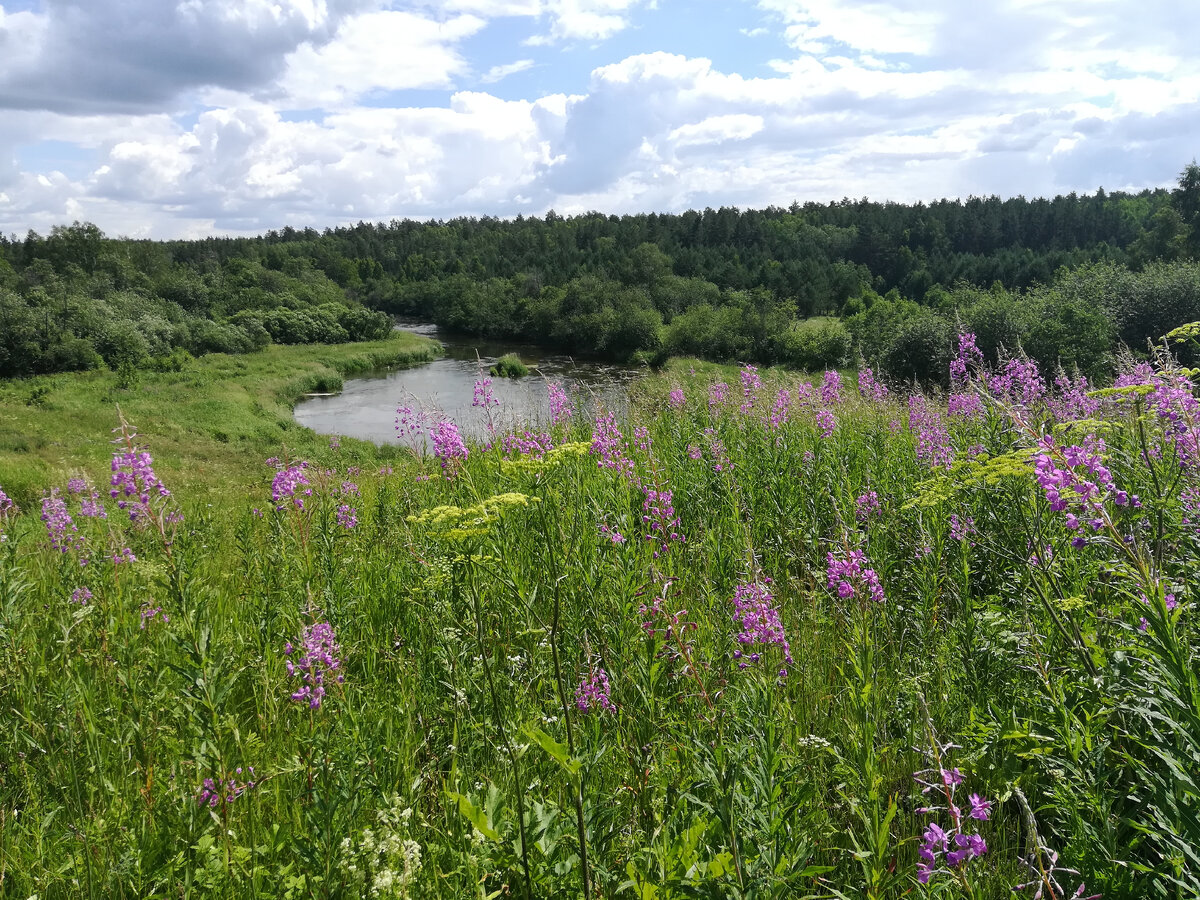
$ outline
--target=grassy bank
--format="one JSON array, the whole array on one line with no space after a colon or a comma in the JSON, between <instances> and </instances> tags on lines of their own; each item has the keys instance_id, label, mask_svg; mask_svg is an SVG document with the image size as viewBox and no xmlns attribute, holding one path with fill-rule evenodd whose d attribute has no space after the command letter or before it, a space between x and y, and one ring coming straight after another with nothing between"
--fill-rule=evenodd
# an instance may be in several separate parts
<instances>
[{"instance_id":1,"label":"grassy bank","mask_svg":"<svg viewBox=\"0 0 1200 900\"><path fill-rule=\"evenodd\" d=\"M329 377L338 370L253 363L255 389L225 414L229 440L172 430L169 399L142 429L166 465L157 472L176 495L121 509L109 500L108 423L97 413L95 447L80 452L82 482L47 481L62 501L0 517L0 716L0 894L22 897L253 898L919 898L1040 896L1189 897L1199 892L1200 672L1194 611L1200 556L1200 406L1189 378L1173 368L1126 373L1131 386L1096 398L1075 382L1055 391L1021 363L985 377L968 354L954 398L902 397L831 374L813 384L785 374L678 364L645 385L627 420L581 420L550 395L555 425L470 448L439 429L440 458L395 452L390 460L309 437L310 467L263 467L279 435L239 438L237 410L254 401L283 415L301 377ZM213 494L188 497L172 479L207 479ZM178 417L216 428L219 414L179 410ZM208 399L246 390L224 378Z\"/></svg>"},{"instance_id":2,"label":"grassy bank","mask_svg":"<svg viewBox=\"0 0 1200 900\"><path fill-rule=\"evenodd\" d=\"M140 431L164 473L183 489L224 489L232 480L240 482L268 456L277 455L283 445L298 455L308 455L327 440L295 424L291 406L305 393L339 390L343 378L381 367L409 365L433 359L438 352L436 343L412 334L398 333L385 341L335 345L272 346L263 351L244 355L211 354L189 362L180 372L137 372L132 383L110 370L66 374L0 382L0 466L5 490L27 505L50 484L56 483L73 473L105 465L111 454L112 429L118 425L118 410Z\"/></svg>"}]
</instances>

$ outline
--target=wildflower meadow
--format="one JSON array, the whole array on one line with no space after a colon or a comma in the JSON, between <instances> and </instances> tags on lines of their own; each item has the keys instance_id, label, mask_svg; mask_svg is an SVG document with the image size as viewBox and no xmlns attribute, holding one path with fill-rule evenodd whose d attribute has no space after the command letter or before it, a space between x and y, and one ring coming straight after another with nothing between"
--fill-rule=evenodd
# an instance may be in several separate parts
<instances>
[{"instance_id":1,"label":"wildflower meadow","mask_svg":"<svg viewBox=\"0 0 1200 900\"><path fill-rule=\"evenodd\" d=\"M1193 607L1200 550L1200 407L1194 377L1167 355L1125 365L1099 390L1074 373L1044 372L1020 355L986 364L971 334L958 335L946 394L911 392L868 369L802 379L776 370L674 364L638 385L628 413L586 417L561 385L549 384L544 418L507 434L489 383L481 377L475 410L491 437L481 444L435 410L397 410L398 455L345 439L298 459L282 447L238 484L188 496L156 473L154 422L118 422L110 469L67 472L32 503L0 493L0 896L26 898L695 898L888 897L1181 898L1200 896L1200 672Z\"/></svg>"}]
</instances>

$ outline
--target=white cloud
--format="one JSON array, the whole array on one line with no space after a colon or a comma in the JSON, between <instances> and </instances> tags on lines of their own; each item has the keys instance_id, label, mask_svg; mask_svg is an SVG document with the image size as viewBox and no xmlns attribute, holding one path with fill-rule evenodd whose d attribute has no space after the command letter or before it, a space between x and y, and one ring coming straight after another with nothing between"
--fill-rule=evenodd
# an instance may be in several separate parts
<instances>
[{"instance_id":1,"label":"white cloud","mask_svg":"<svg viewBox=\"0 0 1200 900\"><path fill-rule=\"evenodd\" d=\"M548 22L549 30L531 36L523 42L529 46L541 46L565 42L596 42L610 39L631 25L631 16L639 7L654 8L658 0L417 0L440 13L470 13L489 19L504 17L525 17Z\"/></svg>"},{"instance_id":2,"label":"white cloud","mask_svg":"<svg viewBox=\"0 0 1200 900\"><path fill-rule=\"evenodd\" d=\"M474 15L460 15L442 23L406 11L379 11L352 18L346 22L333 40L319 47L305 44L289 55L282 85L290 108L311 108L340 106L373 90L391 91L415 88L447 88L471 67L453 45L479 31L486 23Z\"/></svg>"},{"instance_id":3,"label":"white cloud","mask_svg":"<svg viewBox=\"0 0 1200 900\"><path fill-rule=\"evenodd\" d=\"M700 122L687 124L677 127L669 133L668 140L681 147L686 146L720 143L726 141L745 141L763 130L763 118L757 115L739 114L711 116Z\"/></svg>"},{"instance_id":4,"label":"white cloud","mask_svg":"<svg viewBox=\"0 0 1200 900\"><path fill-rule=\"evenodd\" d=\"M492 66L480 79L482 83L488 84L498 82L509 76L532 68L536 63L531 59L522 59L509 64Z\"/></svg>"},{"instance_id":5,"label":"white cloud","mask_svg":"<svg viewBox=\"0 0 1200 900\"><path fill-rule=\"evenodd\" d=\"M165 0L57 0L44 6L45 12L6 14L0 17L0 48L11 52L0 53L0 108L51 109L68 112L97 112L160 109L172 105L183 92L208 85L244 90L258 89L278 77L286 55L305 44L320 45L331 39L344 20L374 0L182 0L176 4Z\"/></svg>"},{"instance_id":6,"label":"white cloud","mask_svg":"<svg viewBox=\"0 0 1200 900\"><path fill-rule=\"evenodd\" d=\"M0 13L0 104L60 110L7 109L0 140L0 230L15 231L89 217L108 231L163 235L335 224L363 219L599 209L615 212L729 204L748 206L864 195L901 201L993 192L1025 195L1169 183L1200 145L1200 59L1189 50L1200 38L1200 26L1154 0L982 0L968 7L957 0L746 0L747 23L767 21L792 44L790 55L738 73L696 56L661 52L608 58L575 93L506 101L479 90L454 92L447 106L376 108L397 90L491 83L537 65L537 82L552 78L562 53L537 52L506 65L517 37L487 26L494 17L519 16L546 42L595 55L613 45L579 49L632 26L645 0L258 0L187 1L171 19L165 0L130 0L131 15L111 0L57 0L48 13ZM38 141L60 141L91 162L36 160ZM100 30L94 52L59 11L69 7ZM66 59L69 48L80 57L38 84L17 75ZM469 53L499 32L507 37L481 66ZM282 110L313 108L315 121L292 122ZM262 48L257 62L232 58ZM196 18L189 31L178 26L185 13ZM121 27L99 23L106 9ZM90 84L82 74L102 70Z\"/></svg>"},{"instance_id":7,"label":"white cloud","mask_svg":"<svg viewBox=\"0 0 1200 900\"><path fill-rule=\"evenodd\" d=\"M832 44L840 44L869 52L892 54L925 54L931 50L933 33L945 17L944 13L928 9L936 3L895 0L863 3L858 0L760 0L759 5L763 10L777 14L786 23L786 37L798 49L805 52L825 53Z\"/></svg>"}]
</instances>

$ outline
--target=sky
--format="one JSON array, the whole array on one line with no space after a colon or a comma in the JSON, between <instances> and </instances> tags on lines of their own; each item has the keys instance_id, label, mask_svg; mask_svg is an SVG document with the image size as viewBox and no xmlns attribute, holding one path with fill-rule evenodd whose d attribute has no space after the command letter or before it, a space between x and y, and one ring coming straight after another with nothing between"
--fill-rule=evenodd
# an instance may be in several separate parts
<instances>
[{"instance_id":1,"label":"sky","mask_svg":"<svg viewBox=\"0 0 1200 900\"><path fill-rule=\"evenodd\" d=\"M678 211L712 206L763 207L864 197L902 202L977 195L1037 196L1169 186L1200 151L1200 20L1190 0L137 0L0 0L0 232L11 235L89 220L111 235L167 239L413 218Z\"/></svg>"}]
</instances>

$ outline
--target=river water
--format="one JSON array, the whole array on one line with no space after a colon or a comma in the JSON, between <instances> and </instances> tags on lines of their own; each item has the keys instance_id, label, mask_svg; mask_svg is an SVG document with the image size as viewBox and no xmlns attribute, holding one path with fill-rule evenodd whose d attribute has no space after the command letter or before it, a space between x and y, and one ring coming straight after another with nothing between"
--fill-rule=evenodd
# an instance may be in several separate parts
<instances>
[{"instance_id":1,"label":"river water","mask_svg":"<svg viewBox=\"0 0 1200 900\"><path fill-rule=\"evenodd\" d=\"M400 443L395 432L396 407L404 406L450 417L468 437L485 441L488 435L488 414L482 409L473 407L475 381L501 356L514 351L531 370L531 375L520 379L492 378L493 395L501 402L490 411L498 434L549 423L548 382L562 382L578 414L592 411L599 402L612 411L623 409L628 385L642 376L647 370L613 363L577 360L533 345L498 343L476 338L443 334L433 325L400 322L399 328L439 340L445 348L445 355L435 361L410 368L377 372L346 380L343 390L336 395L307 397L295 405L295 420L319 433L365 439L377 444Z\"/></svg>"}]
</instances>

